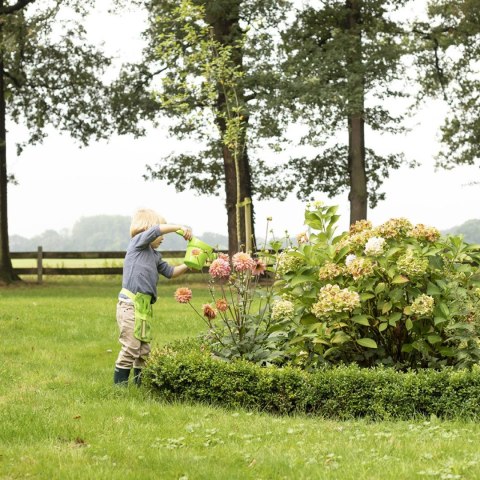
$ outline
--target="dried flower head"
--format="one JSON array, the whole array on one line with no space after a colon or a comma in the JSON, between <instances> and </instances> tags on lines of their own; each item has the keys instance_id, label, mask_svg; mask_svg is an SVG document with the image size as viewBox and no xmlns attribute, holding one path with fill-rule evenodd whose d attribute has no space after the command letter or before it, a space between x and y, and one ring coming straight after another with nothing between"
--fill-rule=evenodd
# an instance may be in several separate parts
<instances>
[{"instance_id":1,"label":"dried flower head","mask_svg":"<svg viewBox=\"0 0 480 480\"><path fill-rule=\"evenodd\" d=\"M440 231L434 227L429 227L422 224L416 224L408 233L408 235L414 238L421 240L425 240L429 242L433 242L437 241L440 237Z\"/></svg>"},{"instance_id":2,"label":"dried flower head","mask_svg":"<svg viewBox=\"0 0 480 480\"><path fill-rule=\"evenodd\" d=\"M214 308L209 304L204 304L202 307L203 311L203 315L209 319L212 320L216 317L216 312Z\"/></svg>"},{"instance_id":3,"label":"dried flower head","mask_svg":"<svg viewBox=\"0 0 480 480\"><path fill-rule=\"evenodd\" d=\"M309 238L307 232L302 232L298 234L297 233L296 239L298 244L304 244L309 242Z\"/></svg>"},{"instance_id":4,"label":"dried flower head","mask_svg":"<svg viewBox=\"0 0 480 480\"><path fill-rule=\"evenodd\" d=\"M219 312L225 312L228 308L228 303L226 299L225 298L221 298L216 300L216 306Z\"/></svg>"},{"instance_id":5,"label":"dried flower head","mask_svg":"<svg viewBox=\"0 0 480 480\"><path fill-rule=\"evenodd\" d=\"M412 229L412 223L408 219L404 218L395 218L391 219L379 226L374 229L376 235L380 236L384 238L394 238L404 236Z\"/></svg>"},{"instance_id":6,"label":"dried flower head","mask_svg":"<svg viewBox=\"0 0 480 480\"><path fill-rule=\"evenodd\" d=\"M265 272L267 267L264 261L263 261L259 259L255 259L255 265L252 271L252 274L255 275L261 275Z\"/></svg>"},{"instance_id":7,"label":"dried flower head","mask_svg":"<svg viewBox=\"0 0 480 480\"><path fill-rule=\"evenodd\" d=\"M216 258L212 263L209 268L209 273L212 278L228 278L231 272L231 268L229 262L222 258Z\"/></svg>"},{"instance_id":8,"label":"dried flower head","mask_svg":"<svg viewBox=\"0 0 480 480\"><path fill-rule=\"evenodd\" d=\"M332 280L337 277L343 274L343 268L340 266L332 262L327 261L319 270L318 278L321 280Z\"/></svg>"},{"instance_id":9,"label":"dried flower head","mask_svg":"<svg viewBox=\"0 0 480 480\"><path fill-rule=\"evenodd\" d=\"M239 252L232 256L232 262L234 269L238 272L243 272L248 270L252 271L255 267L255 262L249 254L243 252Z\"/></svg>"},{"instance_id":10,"label":"dried flower head","mask_svg":"<svg viewBox=\"0 0 480 480\"><path fill-rule=\"evenodd\" d=\"M366 230L371 230L372 228L372 222L368 220L359 220L350 226L349 231L350 235L353 235L362 232Z\"/></svg>"},{"instance_id":11,"label":"dried flower head","mask_svg":"<svg viewBox=\"0 0 480 480\"><path fill-rule=\"evenodd\" d=\"M175 298L178 303L187 303L191 300L192 296L192 292L189 288L183 287L179 287L176 291L174 295Z\"/></svg>"},{"instance_id":12,"label":"dried flower head","mask_svg":"<svg viewBox=\"0 0 480 480\"><path fill-rule=\"evenodd\" d=\"M352 260L347 266L347 270L350 275L356 280L357 280L363 277L367 277L372 275L374 271L374 265L370 259L366 258L359 257Z\"/></svg>"},{"instance_id":13,"label":"dried flower head","mask_svg":"<svg viewBox=\"0 0 480 480\"><path fill-rule=\"evenodd\" d=\"M315 317L320 318L331 315L332 313L349 312L360 306L360 299L359 294L346 288L342 289L337 285L328 284L321 288L318 297L318 301L313 305L311 310Z\"/></svg>"}]
</instances>

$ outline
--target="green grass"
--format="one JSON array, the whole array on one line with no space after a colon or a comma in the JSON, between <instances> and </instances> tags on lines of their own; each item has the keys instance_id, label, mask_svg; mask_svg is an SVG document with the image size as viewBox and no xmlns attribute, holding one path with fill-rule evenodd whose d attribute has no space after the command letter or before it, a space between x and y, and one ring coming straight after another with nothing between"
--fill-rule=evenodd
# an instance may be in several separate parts
<instances>
[{"instance_id":1,"label":"green grass","mask_svg":"<svg viewBox=\"0 0 480 480\"><path fill-rule=\"evenodd\" d=\"M308 417L273 417L266 414L225 410L204 405L164 404L136 387L116 388L112 385L113 368L118 349L115 315L116 296L120 287L120 278L64 278L46 278L43 285L34 284L0 289L0 478L73 479L337 479L480 479L480 425L475 423L432 421L370 423L366 421L337 422ZM164 280L159 287L159 301L154 310L156 345L199 333L205 327L188 306L176 304L172 295L178 286L189 282L187 278L169 282ZM198 307L209 299L204 286L192 285Z\"/></svg>"}]
</instances>

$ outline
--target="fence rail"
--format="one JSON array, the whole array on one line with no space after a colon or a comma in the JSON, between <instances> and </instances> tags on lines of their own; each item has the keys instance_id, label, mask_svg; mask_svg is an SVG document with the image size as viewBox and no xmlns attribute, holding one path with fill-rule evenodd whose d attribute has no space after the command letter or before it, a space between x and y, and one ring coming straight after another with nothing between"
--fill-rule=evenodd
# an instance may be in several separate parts
<instances>
[{"instance_id":1,"label":"fence rail","mask_svg":"<svg viewBox=\"0 0 480 480\"><path fill-rule=\"evenodd\" d=\"M124 272L122 267L44 267L44 260L51 259L56 259L60 260L69 259L79 260L88 259L117 259L122 260L125 256L126 251L119 251L105 252L101 251L83 252L45 252L40 245L36 251L30 252L10 252L11 259L36 259L37 267L27 268L14 268L15 273L22 275L36 275L38 283L42 283L44 275L120 275ZM183 258L186 251L162 251L163 258ZM205 273L208 269L204 268L203 270L192 270L192 273Z\"/></svg>"}]
</instances>

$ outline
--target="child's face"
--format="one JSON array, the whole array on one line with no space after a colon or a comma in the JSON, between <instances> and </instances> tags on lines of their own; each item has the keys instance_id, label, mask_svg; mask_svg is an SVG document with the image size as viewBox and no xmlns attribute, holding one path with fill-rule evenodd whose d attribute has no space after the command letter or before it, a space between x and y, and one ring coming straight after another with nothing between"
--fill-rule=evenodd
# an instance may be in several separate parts
<instances>
[{"instance_id":1,"label":"child's face","mask_svg":"<svg viewBox=\"0 0 480 480\"><path fill-rule=\"evenodd\" d=\"M151 241L151 246L153 249L157 249L160 246L164 239L164 237L163 235L158 237L152 242Z\"/></svg>"}]
</instances>

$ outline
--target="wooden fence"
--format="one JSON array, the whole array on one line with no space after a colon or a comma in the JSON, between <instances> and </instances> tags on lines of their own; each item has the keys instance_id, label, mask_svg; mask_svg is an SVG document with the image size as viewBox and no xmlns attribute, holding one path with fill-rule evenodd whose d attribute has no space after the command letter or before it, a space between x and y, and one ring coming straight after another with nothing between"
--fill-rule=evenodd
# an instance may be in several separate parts
<instances>
[{"instance_id":1,"label":"wooden fence","mask_svg":"<svg viewBox=\"0 0 480 480\"><path fill-rule=\"evenodd\" d=\"M11 259L36 259L36 267L30 268L14 268L15 273L22 275L36 275L38 283L42 283L43 275L121 275L124 267L44 267L44 260L48 260L55 259L59 260L72 259L78 260L89 259L97 259L102 260L115 259L123 261L126 251L106 252L45 252L41 246L36 252L10 252ZM186 251L163 251L162 256L167 259L184 257ZM191 273L204 273L209 270L205 268L201 271L192 270Z\"/></svg>"}]
</instances>

